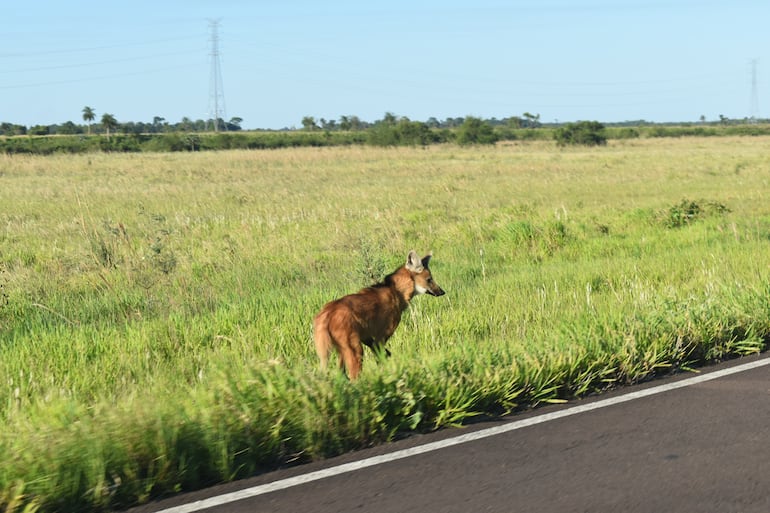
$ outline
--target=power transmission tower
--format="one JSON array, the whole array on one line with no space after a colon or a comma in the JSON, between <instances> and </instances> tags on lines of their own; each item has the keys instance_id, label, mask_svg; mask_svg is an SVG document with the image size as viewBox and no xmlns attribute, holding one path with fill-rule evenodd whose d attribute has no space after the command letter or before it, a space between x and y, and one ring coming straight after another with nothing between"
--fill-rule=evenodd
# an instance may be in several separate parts
<instances>
[{"instance_id":1,"label":"power transmission tower","mask_svg":"<svg viewBox=\"0 0 770 513\"><path fill-rule=\"evenodd\" d=\"M219 131L219 120L221 120L226 131L225 114L225 103L219 55L219 29L220 19L210 20L209 21L210 36L209 40L211 45L210 56L211 61L210 72L209 95L209 118L215 132Z\"/></svg>"},{"instance_id":2,"label":"power transmission tower","mask_svg":"<svg viewBox=\"0 0 770 513\"><path fill-rule=\"evenodd\" d=\"M759 118L759 100L758 95L757 72L757 59L753 59L751 62L752 69L751 76L751 85L750 108L750 121L755 124Z\"/></svg>"}]
</instances>

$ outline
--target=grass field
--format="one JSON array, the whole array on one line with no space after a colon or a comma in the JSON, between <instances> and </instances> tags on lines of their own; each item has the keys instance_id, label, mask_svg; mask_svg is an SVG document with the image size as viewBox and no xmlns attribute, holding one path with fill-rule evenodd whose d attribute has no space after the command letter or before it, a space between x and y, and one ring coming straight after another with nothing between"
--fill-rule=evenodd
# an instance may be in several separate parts
<instances>
[{"instance_id":1,"label":"grass field","mask_svg":"<svg viewBox=\"0 0 770 513\"><path fill-rule=\"evenodd\" d=\"M646 379L661 373L762 350L770 338L770 137L632 139L593 149L557 149L553 142L532 142L480 148L453 147L382 149L357 147L169 154L0 157L0 455L0 507L8 511L101 511L131 506L157 497L383 442L407 433L455 425L478 415L496 415ZM416 298L389 345L394 357L379 363L368 353L360 381L350 384L340 373L319 371L311 340L311 319L326 301L361 288L401 265L411 249L435 251L431 269L447 296Z\"/></svg>"}]
</instances>

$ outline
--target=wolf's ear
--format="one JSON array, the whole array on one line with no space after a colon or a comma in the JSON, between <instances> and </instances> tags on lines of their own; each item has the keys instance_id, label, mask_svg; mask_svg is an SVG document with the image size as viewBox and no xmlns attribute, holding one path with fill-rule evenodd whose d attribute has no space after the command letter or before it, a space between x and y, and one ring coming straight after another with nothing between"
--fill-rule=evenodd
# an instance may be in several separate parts
<instances>
[{"instance_id":1,"label":"wolf's ear","mask_svg":"<svg viewBox=\"0 0 770 513\"><path fill-rule=\"evenodd\" d=\"M429 263L432 257L432 251L429 251L428 254L423 257L421 261L423 267L427 268L429 267Z\"/></svg>"},{"instance_id":2,"label":"wolf's ear","mask_svg":"<svg viewBox=\"0 0 770 513\"><path fill-rule=\"evenodd\" d=\"M408 255L406 265L407 269L412 272L418 273L423 271L423 264L415 250L411 250Z\"/></svg>"}]
</instances>

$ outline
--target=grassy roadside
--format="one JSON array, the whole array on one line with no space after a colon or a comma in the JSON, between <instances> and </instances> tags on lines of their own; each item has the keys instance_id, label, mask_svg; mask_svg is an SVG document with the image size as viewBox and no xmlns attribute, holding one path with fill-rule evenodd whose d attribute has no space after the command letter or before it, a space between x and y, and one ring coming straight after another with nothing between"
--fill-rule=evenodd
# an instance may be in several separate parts
<instances>
[{"instance_id":1,"label":"grassy roadside","mask_svg":"<svg viewBox=\"0 0 770 513\"><path fill-rule=\"evenodd\" d=\"M0 455L0 504L8 510L102 510L128 506L159 496L382 442L412 430L428 430L455 424L479 414L497 414L640 380L655 374L763 349L770 334L767 247L770 236L768 137L615 141L605 148L556 150L552 143L534 142L465 149L449 146L420 149L322 148L227 153L4 157L0 164ZM448 296L416 299L392 341L393 358L385 362L366 361L361 381L354 384L318 371L310 340L310 319L327 299L358 289L396 267L410 248L434 251L433 272Z\"/></svg>"}]
</instances>

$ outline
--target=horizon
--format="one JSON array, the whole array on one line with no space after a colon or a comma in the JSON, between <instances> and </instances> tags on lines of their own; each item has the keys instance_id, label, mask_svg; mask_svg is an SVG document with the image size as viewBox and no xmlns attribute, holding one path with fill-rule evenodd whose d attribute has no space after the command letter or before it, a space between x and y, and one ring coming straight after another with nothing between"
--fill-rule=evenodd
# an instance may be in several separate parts
<instances>
[{"instance_id":1,"label":"horizon","mask_svg":"<svg viewBox=\"0 0 770 513\"><path fill-rule=\"evenodd\" d=\"M693 121L670 121L658 122L644 119L607 122L600 120L569 120L549 122L537 122L537 126L520 126L519 129L551 128L584 122L597 122L606 127L617 127L671 126L710 125L770 124L770 118L745 118L739 119L723 117L722 119L701 119ZM98 115L92 122L69 120L63 122L44 125L23 125L0 119L0 124L8 124L12 127L20 126L26 129L27 133L14 135L37 135L29 132L38 127L55 128L60 128L70 123L79 128L91 127L93 135L101 135L101 132L93 132L103 126ZM200 118L195 120L185 116L181 120L174 122L161 118L166 126L174 127L171 131L161 130L146 132L155 134L170 133L177 131L186 131L204 133L210 132L215 133L214 129L208 130L186 129L177 127L186 120L196 125L203 123L207 125L213 121ZM425 120L418 120L410 119L404 116L396 116L397 120L401 119L430 125L434 119L440 125L431 128L458 128L464 119L472 116L438 119L433 116ZM357 128L344 129L339 126L339 119L326 121L332 121L337 124L329 129L317 124L311 131L359 131L366 130L382 122L383 118L373 120L360 120L364 126ZM246 132L273 131L277 132L286 131L307 131L308 129L302 126L275 128L255 128L219 129L218 132ZM505 125L509 119L517 118L525 123L527 119L520 116L510 116L505 118L478 118L495 126ZM152 125L154 121L130 120L118 121L118 127L127 123ZM57 132L45 135L78 135ZM231 121L220 118L221 122L229 123ZM116 132L120 131L119 127Z\"/></svg>"}]
</instances>

